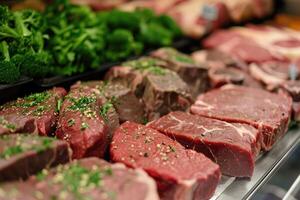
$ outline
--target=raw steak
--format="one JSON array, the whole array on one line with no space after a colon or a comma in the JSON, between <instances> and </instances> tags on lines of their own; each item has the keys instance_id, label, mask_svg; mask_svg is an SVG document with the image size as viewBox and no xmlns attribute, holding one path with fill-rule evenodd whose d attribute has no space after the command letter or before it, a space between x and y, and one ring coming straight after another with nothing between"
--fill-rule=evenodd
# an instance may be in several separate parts
<instances>
[{"instance_id":1,"label":"raw steak","mask_svg":"<svg viewBox=\"0 0 300 200\"><path fill-rule=\"evenodd\" d=\"M287 81L282 84L282 86L283 90L287 92L293 99L294 102L299 102L300 100L300 81Z\"/></svg>"},{"instance_id":2,"label":"raw steak","mask_svg":"<svg viewBox=\"0 0 300 200\"><path fill-rule=\"evenodd\" d=\"M145 57L137 60L126 62L123 67L114 67L106 74L106 79L113 82L117 82L121 84L131 88L137 96L141 98L145 104L145 108L148 120L151 120L159 118L159 116L166 114L171 111L178 110L187 110L192 101L192 97L190 93L189 89L185 82L174 72L170 70L164 68L158 67L167 63L160 60Z\"/></svg>"},{"instance_id":3,"label":"raw steak","mask_svg":"<svg viewBox=\"0 0 300 200\"><path fill-rule=\"evenodd\" d=\"M203 41L203 46L207 48L214 48L224 52L236 58L248 63L254 62L257 63L262 63L262 62L278 60L286 61L285 57L266 48L259 43L255 41L255 39L247 37L232 29L233 30L221 30L214 33Z\"/></svg>"},{"instance_id":4,"label":"raw steak","mask_svg":"<svg viewBox=\"0 0 300 200\"><path fill-rule=\"evenodd\" d=\"M260 89L237 86L226 86L219 89L213 90L202 95L200 95L195 103L191 108L191 112L198 115L230 122L235 122L248 124L253 126L258 129L263 138L262 145L262 150L270 150L275 142L284 135L288 127L292 109L292 100L289 96L274 94Z\"/></svg>"},{"instance_id":5,"label":"raw steak","mask_svg":"<svg viewBox=\"0 0 300 200\"><path fill-rule=\"evenodd\" d=\"M229 68L225 68L213 69L209 70L209 74L210 86L213 88L215 88L223 86L223 85L232 83L233 84L242 85L244 81L245 78L243 72L240 70L231 67Z\"/></svg>"},{"instance_id":6,"label":"raw steak","mask_svg":"<svg viewBox=\"0 0 300 200\"><path fill-rule=\"evenodd\" d=\"M41 135L47 135L51 134L56 126L59 111L63 98L67 93L65 89L61 88L52 88L54 89L39 93L33 94L23 98L19 98L15 101L7 103L0 107L0 135L14 133L33 133Z\"/></svg>"},{"instance_id":7,"label":"raw steak","mask_svg":"<svg viewBox=\"0 0 300 200\"><path fill-rule=\"evenodd\" d=\"M56 134L58 138L65 140L69 143L73 151L73 158L76 159L89 156L94 156L103 157L105 153L111 137L109 130L109 127L105 124L110 118L110 114L109 110L114 108L110 105L105 103L106 99L104 99L102 95L93 89L87 86L74 86L66 97L63 103L60 114Z\"/></svg>"},{"instance_id":8,"label":"raw steak","mask_svg":"<svg viewBox=\"0 0 300 200\"><path fill-rule=\"evenodd\" d=\"M151 53L151 56L165 61L169 64L165 65L165 67L171 70L176 72L189 87L191 90L192 95L196 98L196 96L202 93L208 89L208 71L207 67L202 65L196 64L194 60L192 58L185 54L181 53L174 49L173 48L165 47L166 48L161 48Z\"/></svg>"},{"instance_id":9,"label":"raw steak","mask_svg":"<svg viewBox=\"0 0 300 200\"><path fill-rule=\"evenodd\" d=\"M47 137L41 137L33 135L21 134L14 134L10 135L6 135L0 136L0 181L8 181L24 179L28 178L29 176L38 172L43 169L61 164L68 162L71 158L71 151L67 143L63 141L57 140L53 138Z\"/></svg>"},{"instance_id":10,"label":"raw steak","mask_svg":"<svg viewBox=\"0 0 300 200\"><path fill-rule=\"evenodd\" d=\"M148 176L145 172L140 169L134 170L128 169L122 164L111 164L103 160L95 158L87 158L82 160L74 161L68 165L60 166L51 170L43 170L39 175L32 177L26 182L14 182L1 185L0 190L6 192L0 192L0 199L29 200L43 199L44 200L65 199L63 200L84 199L117 200L159 200L154 180Z\"/></svg>"},{"instance_id":11,"label":"raw steak","mask_svg":"<svg viewBox=\"0 0 300 200\"><path fill-rule=\"evenodd\" d=\"M118 115L120 122L122 123L126 121L131 121L139 123L143 123L143 121L145 117L144 105L142 101L136 97L134 93L128 88L117 82L112 82L114 83L109 82L97 81L89 81L91 82L86 82L83 84L87 84L97 89L109 100L110 100L114 107Z\"/></svg>"},{"instance_id":12,"label":"raw steak","mask_svg":"<svg viewBox=\"0 0 300 200\"><path fill-rule=\"evenodd\" d=\"M222 174L239 177L251 177L253 173L255 160L256 157L260 151L261 139L257 129L253 128L252 126L236 123L230 123L213 119L212 119L177 111L178 112L172 112L155 121L151 122L147 126L157 130L174 139L186 147L202 153L214 161L220 166Z\"/></svg>"},{"instance_id":13,"label":"raw steak","mask_svg":"<svg viewBox=\"0 0 300 200\"><path fill-rule=\"evenodd\" d=\"M192 150L187 150L177 142L157 131L148 127L131 122L125 122L116 130L110 149L110 153L112 161L117 162L121 162L132 168L142 168L151 176L155 179L162 199L176 199L180 200L187 199L209 199L214 192L220 178L220 173L219 166L214 163L203 155Z\"/></svg>"}]
</instances>

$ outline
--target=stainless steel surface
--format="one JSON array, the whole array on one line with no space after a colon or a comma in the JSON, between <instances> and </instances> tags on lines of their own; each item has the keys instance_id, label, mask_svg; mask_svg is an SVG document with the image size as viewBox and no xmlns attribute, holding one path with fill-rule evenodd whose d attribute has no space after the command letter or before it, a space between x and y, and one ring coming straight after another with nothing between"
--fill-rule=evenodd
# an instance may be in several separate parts
<instances>
[{"instance_id":1,"label":"stainless steel surface","mask_svg":"<svg viewBox=\"0 0 300 200\"><path fill-rule=\"evenodd\" d=\"M293 196L296 196L296 193L300 191L300 175L299 175L292 185L290 189L288 191L283 198L283 200L293 200L296 198Z\"/></svg>"},{"instance_id":2,"label":"stainless steel surface","mask_svg":"<svg viewBox=\"0 0 300 200\"><path fill-rule=\"evenodd\" d=\"M240 179L236 178L233 182L231 178L224 179L233 183L223 183L218 187L217 191L212 199L223 200L231 200L246 199L250 199L251 197L260 187L272 174L284 161L292 150L295 148L297 143L300 142L300 129L294 129L289 131L282 139L277 142L271 151L262 155L256 162L254 173L251 179Z\"/></svg>"}]
</instances>

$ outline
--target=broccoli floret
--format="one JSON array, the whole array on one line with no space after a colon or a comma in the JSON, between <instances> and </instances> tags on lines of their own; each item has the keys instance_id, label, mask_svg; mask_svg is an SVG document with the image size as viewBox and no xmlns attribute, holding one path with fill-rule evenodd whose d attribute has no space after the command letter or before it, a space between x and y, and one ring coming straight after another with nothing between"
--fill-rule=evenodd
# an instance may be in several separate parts
<instances>
[{"instance_id":1,"label":"broccoli floret","mask_svg":"<svg viewBox=\"0 0 300 200\"><path fill-rule=\"evenodd\" d=\"M8 7L4 6L0 6L0 39L11 38L15 38L19 37L19 35L17 31L14 28L10 27L10 24L14 22L14 18L12 12L9 11Z\"/></svg>"},{"instance_id":2,"label":"broccoli floret","mask_svg":"<svg viewBox=\"0 0 300 200\"><path fill-rule=\"evenodd\" d=\"M16 81L20 78L20 73L18 67L12 62L11 61L9 53L9 51L7 43L4 41L0 43L0 51L1 55L0 64L0 83L12 83Z\"/></svg>"},{"instance_id":3,"label":"broccoli floret","mask_svg":"<svg viewBox=\"0 0 300 200\"><path fill-rule=\"evenodd\" d=\"M25 56L18 55L13 57L12 61L18 63L20 63L20 70L21 74L26 75L30 77L36 78L40 78L44 77L50 73L52 69L51 68L53 61L52 56L47 52L43 51L39 53L37 53L29 52L25 54L23 55Z\"/></svg>"},{"instance_id":4,"label":"broccoli floret","mask_svg":"<svg viewBox=\"0 0 300 200\"><path fill-rule=\"evenodd\" d=\"M154 22L159 24L163 26L165 28L172 32L174 38L181 36L182 34L181 30L174 20L170 17L166 15L162 15L158 16L153 20Z\"/></svg>"},{"instance_id":5,"label":"broccoli floret","mask_svg":"<svg viewBox=\"0 0 300 200\"><path fill-rule=\"evenodd\" d=\"M134 13L121 11L119 10L112 10L107 16L106 22L108 27L113 30L118 28L119 29L126 29L131 31L132 32L138 31L139 30L140 18Z\"/></svg>"},{"instance_id":6,"label":"broccoli floret","mask_svg":"<svg viewBox=\"0 0 300 200\"><path fill-rule=\"evenodd\" d=\"M131 32L127 30L121 29L117 29L111 34L107 37L108 46L106 50L106 56L108 60L113 61L123 60L124 59L131 55L137 55L141 53L143 49L143 45L140 43L134 41L134 38Z\"/></svg>"},{"instance_id":7,"label":"broccoli floret","mask_svg":"<svg viewBox=\"0 0 300 200\"><path fill-rule=\"evenodd\" d=\"M167 46L172 44L173 37L171 32L167 29L163 27L156 23L150 23L148 24L142 24L141 27L141 31L139 37L140 40L144 43L149 46Z\"/></svg>"}]
</instances>

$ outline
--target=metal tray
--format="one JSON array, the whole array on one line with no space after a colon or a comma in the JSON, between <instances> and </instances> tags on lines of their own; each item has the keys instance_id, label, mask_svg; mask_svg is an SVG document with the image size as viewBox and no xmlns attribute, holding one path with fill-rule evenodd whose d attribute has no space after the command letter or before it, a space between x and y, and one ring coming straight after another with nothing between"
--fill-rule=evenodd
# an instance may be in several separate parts
<instances>
[{"instance_id":1,"label":"metal tray","mask_svg":"<svg viewBox=\"0 0 300 200\"><path fill-rule=\"evenodd\" d=\"M286 135L277 142L272 149L272 150L259 156L256 162L254 173L251 179L246 179L229 177L223 176L220 184L219 184L215 193L211 200L226 200L251 199L255 193L274 173L279 167L286 159L300 141L300 128L294 128L289 130Z\"/></svg>"}]
</instances>

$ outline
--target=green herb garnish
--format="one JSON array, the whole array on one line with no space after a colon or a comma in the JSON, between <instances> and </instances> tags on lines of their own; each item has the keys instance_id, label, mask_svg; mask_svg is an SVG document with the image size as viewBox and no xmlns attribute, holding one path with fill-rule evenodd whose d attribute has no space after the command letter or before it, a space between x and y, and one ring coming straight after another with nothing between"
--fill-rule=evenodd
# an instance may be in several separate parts
<instances>
[{"instance_id":1,"label":"green herb garnish","mask_svg":"<svg viewBox=\"0 0 300 200\"><path fill-rule=\"evenodd\" d=\"M0 155L0 157L6 159L10 158L10 157L18 154L23 152L24 150L21 145L17 145L15 146L9 147L4 150Z\"/></svg>"},{"instance_id":2,"label":"green herb garnish","mask_svg":"<svg viewBox=\"0 0 300 200\"><path fill-rule=\"evenodd\" d=\"M89 126L87 123L83 122L82 124L81 122L81 129L82 131L90 127Z\"/></svg>"},{"instance_id":3,"label":"green herb garnish","mask_svg":"<svg viewBox=\"0 0 300 200\"><path fill-rule=\"evenodd\" d=\"M90 105L92 103L96 102L96 97L82 97L78 99L70 98L70 100L73 104L67 108L71 109L69 110L78 110L82 112L86 110Z\"/></svg>"},{"instance_id":4,"label":"green herb garnish","mask_svg":"<svg viewBox=\"0 0 300 200\"><path fill-rule=\"evenodd\" d=\"M50 98L50 93L46 91L47 92L37 93L33 94L28 96L24 98L25 102L23 103L17 103L16 106L19 107L27 108L31 107L36 106Z\"/></svg>"},{"instance_id":5,"label":"green herb garnish","mask_svg":"<svg viewBox=\"0 0 300 200\"><path fill-rule=\"evenodd\" d=\"M57 101L56 112L57 113L59 113L62 105L63 101L64 100L60 99Z\"/></svg>"},{"instance_id":6,"label":"green herb garnish","mask_svg":"<svg viewBox=\"0 0 300 200\"><path fill-rule=\"evenodd\" d=\"M75 120L72 118L67 121L69 122L67 122L69 127L73 126L75 124Z\"/></svg>"},{"instance_id":7,"label":"green herb garnish","mask_svg":"<svg viewBox=\"0 0 300 200\"><path fill-rule=\"evenodd\" d=\"M103 120L108 120L108 116L107 115L110 109L113 108L113 105L111 101L107 101L106 103L101 106L100 111L100 115L105 119Z\"/></svg>"}]
</instances>

